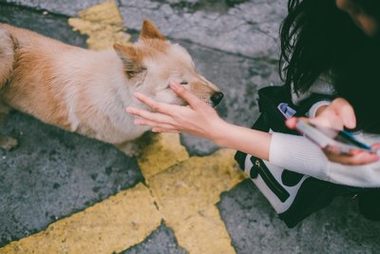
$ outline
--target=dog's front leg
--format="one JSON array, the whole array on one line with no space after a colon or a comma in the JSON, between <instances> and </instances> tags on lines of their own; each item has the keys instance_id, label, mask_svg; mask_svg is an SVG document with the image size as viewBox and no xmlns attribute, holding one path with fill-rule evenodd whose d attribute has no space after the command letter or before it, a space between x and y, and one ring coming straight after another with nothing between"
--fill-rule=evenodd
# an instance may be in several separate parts
<instances>
[{"instance_id":1,"label":"dog's front leg","mask_svg":"<svg viewBox=\"0 0 380 254\"><path fill-rule=\"evenodd\" d=\"M4 149L4 150L8 151L14 148L18 145L18 141L14 138L8 136L2 135L0 132L0 149ZM1 103L1 100L0 103L0 124L3 124L7 115L9 112L9 107L8 107Z\"/></svg>"},{"instance_id":2,"label":"dog's front leg","mask_svg":"<svg viewBox=\"0 0 380 254\"><path fill-rule=\"evenodd\" d=\"M139 145L135 142L126 142L124 143L115 145L116 148L125 154L129 156L139 155L140 149Z\"/></svg>"}]
</instances>

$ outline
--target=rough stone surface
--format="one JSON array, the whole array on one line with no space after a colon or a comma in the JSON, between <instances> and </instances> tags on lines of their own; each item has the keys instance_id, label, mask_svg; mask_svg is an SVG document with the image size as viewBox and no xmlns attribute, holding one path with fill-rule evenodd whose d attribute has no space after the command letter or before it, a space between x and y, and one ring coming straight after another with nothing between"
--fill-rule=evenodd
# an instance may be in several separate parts
<instances>
[{"instance_id":1,"label":"rough stone surface","mask_svg":"<svg viewBox=\"0 0 380 254\"><path fill-rule=\"evenodd\" d=\"M146 239L141 243L119 254L134 254L149 253L153 253L153 249L155 254L183 254L188 253L183 248L179 247L175 237L173 231L164 224L160 224L162 225L156 230Z\"/></svg>"},{"instance_id":2,"label":"rough stone surface","mask_svg":"<svg viewBox=\"0 0 380 254\"><path fill-rule=\"evenodd\" d=\"M192 157L167 169L166 171L159 173L150 177L146 177L146 181L149 186L153 196L165 221L175 232L179 244L191 253L201 253L205 254L224 253L234 253L229 237L223 222L215 205L218 201L221 193L231 188L244 179L240 171L235 168L235 164L233 158L233 151L229 150L220 150L209 157ZM145 177L146 175L143 166L142 171Z\"/></svg>"},{"instance_id":3,"label":"rough stone surface","mask_svg":"<svg viewBox=\"0 0 380 254\"><path fill-rule=\"evenodd\" d=\"M170 168L166 171L153 176L147 180L153 195L157 198L157 202L164 217L171 224L176 224L197 213L205 207L216 204L219 201L220 193L228 190L243 180L244 178L240 171L235 168L235 164L233 158L233 151L229 150L220 150L209 157L193 157Z\"/></svg>"},{"instance_id":4,"label":"rough stone surface","mask_svg":"<svg viewBox=\"0 0 380 254\"><path fill-rule=\"evenodd\" d=\"M73 32L71 27L68 25L66 17L50 14L43 11L36 10L30 9L26 9L22 7L2 4L0 0L0 22L7 23L24 28L30 29L37 32L55 39L74 45L84 47L86 38L77 33Z\"/></svg>"},{"instance_id":5,"label":"rough stone surface","mask_svg":"<svg viewBox=\"0 0 380 254\"><path fill-rule=\"evenodd\" d=\"M67 16L74 16L80 11L102 2L105 0L83 0L79 1L73 0L61 0L57 1L45 0L0 0L0 2L7 3L15 4L17 5L26 6L36 10L45 10L53 13L60 14Z\"/></svg>"},{"instance_id":6,"label":"rough stone surface","mask_svg":"<svg viewBox=\"0 0 380 254\"><path fill-rule=\"evenodd\" d=\"M237 253L241 254L262 253L377 253L380 247L380 237L378 233L380 229L380 224L369 221L363 218L358 214L357 207L354 201L348 197L337 199L328 207L315 213L306 219L299 225L292 229L288 229L285 225L277 216L269 204L254 186L250 180L246 180L237 186L231 191L223 194L222 199L218 206L221 212L222 217L228 229Z\"/></svg>"},{"instance_id":7,"label":"rough stone surface","mask_svg":"<svg viewBox=\"0 0 380 254\"><path fill-rule=\"evenodd\" d=\"M49 253L99 254L120 252L137 243L143 241L150 233L160 226L161 219L160 215L149 193L149 189L144 184L139 184L132 188L120 192L104 201L87 208L83 211L70 216L50 225L47 229L38 233L11 243L0 249L0 254Z\"/></svg>"},{"instance_id":8,"label":"rough stone surface","mask_svg":"<svg viewBox=\"0 0 380 254\"><path fill-rule=\"evenodd\" d=\"M164 34L171 38L188 40L209 47L253 57L276 56L278 52L278 43L277 36L280 22L286 13L286 6L285 1L275 0L119 0L117 2L124 18L126 26L131 29L140 30L143 19L150 19L157 23ZM77 1L73 0L54 1L44 0L0 0L2 2L21 5L70 16L74 16L81 10L104 1L96 0Z\"/></svg>"},{"instance_id":9,"label":"rough stone surface","mask_svg":"<svg viewBox=\"0 0 380 254\"><path fill-rule=\"evenodd\" d=\"M198 213L184 219L178 224L172 225L168 223L175 232L179 244L191 253L198 254L198 253L207 254L223 253L224 254L234 254L236 253L233 246L232 246L230 237L223 220L221 220L219 211L215 205L205 207L200 211Z\"/></svg>"},{"instance_id":10,"label":"rough stone surface","mask_svg":"<svg viewBox=\"0 0 380 254\"><path fill-rule=\"evenodd\" d=\"M152 135L147 135L141 139L139 144L142 148L141 154L139 154L138 158L138 162L141 170L144 176L147 181L155 175L165 171L169 168L181 162L185 161L189 159L189 155L185 147L180 144L179 135L170 133L162 133L164 134Z\"/></svg>"},{"instance_id":11,"label":"rough stone surface","mask_svg":"<svg viewBox=\"0 0 380 254\"><path fill-rule=\"evenodd\" d=\"M119 0L117 4L122 12L125 25L133 32L139 31L143 18L151 18L170 39L186 47L192 55L200 71L223 90L226 99L217 107L221 115L230 121L246 126L251 125L258 113L255 98L257 89L263 86L280 82L277 73L278 45L278 27L286 12L286 1L276 0ZM56 219L82 209L122 189L143 180L134 159L126 157L107 145L49 127L21 114L12 114L7 124L0 129L19 138L21 147L9 153L0 152L0 246L14 239L26 236L35 231L40 231ZM315 213L294 229L287 229L284 223L279 220L271 207L250 181L246 180L230 191L224 192L216 210L214 206L189 217L181 226L168 228L163 225L149 237L142 237L139 244L124 252L129 253L183 253L183 249L175 244L182 238L189 246L198 244L193 239L204 240L203 230L217 222L217 233L228 234L237 253L377 253L380 246L379 233L380 223L365 220L358 214L356 204L348 198L337 199L327 208ZM79 11L102 1L95 0L85 1L66 0L62 1L36 0L0 0L0 21L25 27L75 45L85 46L85 38L72 31L67 24L67 16L74 16ZM218 149L210 142L183 135L180 140L192 154L207 155ZM89 219L92 223L107 211L106 202L99 214ZM52 230L43 231L41 239L48 239L49 232L60 232ZM188 177L187 182L197 181L197 176ZM115 163L111 170L103 164ZM145 191L143 197L152 195L152 191ZM161 172L153 169L149 177ZM127 166L131 171L125 169L119 165ZM52 225L61 225L61 220ZM180 157L172 161L183 161ZM205 160L205 166L212 165ZM175 185L170 180L168 186ZM124 217L129 220L128 214Z\"/></svg>"},{"instance_id":12,"label":"rough stone surface","mask_svg":"<svg viewBox=\"0 0 380 254\"><path fill-rule=\"evenodd\" d=\"M277 36L279 25L286 12L286 6L285 1L273 0L229 1L220 1L192 0L188 1L178 0L120 0L120 8L124 17L125 23L129 28L138 29L140 28L142 20L147 18L156 22L165 34L172 38L189 40L209 47L253 57L276 56L278 51Z\"/></svg>"},{"instance_id":13,"label":"rough stone surface","mask_svg":"<svg viewBox=\"0 0 380 254\"><path fill-rule=\"evenodd\" d=\"M125 33L123 20L116 4L112 1L108 1L79 12L78 17L68 19L69 24L77 31L88 36L87 45L89 49L98 50L102 50L112 48L115 43L125 43L129 41L130 35Z\"/></svg>"},{"instance_id":14,"label":"rough stone surface","mask_svg":"<svg viewBox=\"0 0 380 254\"><path fill-rule=\"evenodd\" d=\"M51 223L76 211L81 210L122 190L130 187L143 180L142 176L135 159L127 157L112 146L74 134L68 133L51 126L47 126L32 118L18 113L14 113L8 117L5 126L0 126L0 132L17 137L20 145L14 151L6 152L0 150L0 247L8 242L39 231Z\"/></svg>"},{"instance_id":15,"label":"rough stone surface","mask_svg":"<svg viewBox=\"0 0 380 254\"><path fill-rule=\"evenodd\" d=\"M18 138L20 144L18 148L8 153L0 150L0 246L12 240L17 239L38 231L60 218L67 216L75 211L80 210L121 190L132 186L143 179L135 159L127 157L109 145L77 135L68 133L53 127L47 126L32 118L15 112L0 127L0 132L9 134ZM70 44L85 47L85 37L73 32L67 22L67 18L20 7L0 4L0 21L29 29Z\"/></svg>"}]
</instances>

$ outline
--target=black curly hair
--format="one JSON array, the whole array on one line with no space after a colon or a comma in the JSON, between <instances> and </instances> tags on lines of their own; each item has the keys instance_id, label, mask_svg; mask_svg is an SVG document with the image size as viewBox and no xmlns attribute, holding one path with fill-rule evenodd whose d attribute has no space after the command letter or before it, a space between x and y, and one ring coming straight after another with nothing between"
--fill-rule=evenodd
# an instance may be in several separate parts
<instances>
[{"instance_id":1,"label":"black curly hair","mask_svg":"<svg viewBox=\"0 0 380 254\"><path fill-rule=\"evenodd\" d=\"M288 5L289 12L282 24L280 33L281 41L280 74L286 85L293 85L296 92L302 93L308 90L321 75L325 75L332 83L338 96L344 97L354 106L358 120L359 127L368 131L380 133L380 107L376 101L380 101L380 94L376 94L380 87L380 40L368 36L356 26L349 15L338 8L334 0L289 0ZM351 0L367 14L380 22L380 0Z\"/></svg>"}]
</instances>

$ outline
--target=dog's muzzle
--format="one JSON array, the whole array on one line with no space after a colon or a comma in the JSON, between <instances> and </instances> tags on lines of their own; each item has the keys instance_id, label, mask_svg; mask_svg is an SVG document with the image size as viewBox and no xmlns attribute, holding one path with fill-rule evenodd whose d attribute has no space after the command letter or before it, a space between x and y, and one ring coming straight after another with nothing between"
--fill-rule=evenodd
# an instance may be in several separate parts
<instances>
[{"instance_id":1,"label":"dog's muzzle","mask_svg":"<svg viewBox=\"0 0 380 254\"><path fill-rule=\"evenodd\" d=\"M216 92L210 97L212 98L210 98L213 104L213 106L215 106L219 104L222 99L223 99L224 95L222 92Z\"/></svg>"}]
</instances>

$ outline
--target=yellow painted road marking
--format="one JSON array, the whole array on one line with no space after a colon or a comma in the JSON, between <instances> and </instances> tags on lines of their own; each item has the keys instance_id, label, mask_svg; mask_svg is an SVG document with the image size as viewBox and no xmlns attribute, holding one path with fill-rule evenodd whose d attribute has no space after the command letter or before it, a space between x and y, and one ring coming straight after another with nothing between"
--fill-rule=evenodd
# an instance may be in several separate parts
<instances>
[{"instance_id":1,"label":"yellow painted road marking","mask_svg":"<svg viewBox=\"0 0 380 254\"><path fill-rule=\"evenodd\" d=\"M172 228L180 245L185 248L191 253L213 254L216 253L234 253L228 233L215 205L220 199L221 192L229 190L243 179L243 175L237 171L233 158L233 152L229 150L221 150L210 156L204 157L193 157L177 165L170 168L166 171L154 176L148 180L149 186L160 208L160 210L168 226Z\"/></svg>"},{"instance_id":2,"label":"yellow painted road marking","mask_svg":"<svg viewBox=\"0 0 380 254\"><path fill-rule=\"evenodd\" d=\"M221 150L210 156L204 157L193 157L147 180L149 187L152 191L155 198L165 219L173 224L178 222L197 213L210 205L214 205L219 201L221 192L228 190L234 186L242 180L242 175L238 173L235 167L232 158L233 153L228 150Z\"/></svg>"},{"instance_id":3,"label":"yellow painted road marking","mask_svg":"<svg viewBox=\"0 0 380 254\"><path fill-rule=\"evenodd\" d=\"M179 134L161 134L159 135L155 135L151 141L151 143L145 146L142 151L138 158L138 163L141 170L145 178L149 179L153 176L168 169L170 167L177 164L190 158L185 148L180 143Z\"/></svg>"},{"instance_id":4,"label":"yellow painted road marking","mask_svg":"<svg viewBox=\"0 0 380 254\"><path fill-rule=\"evenodd\" d=\"M149 190L144 185L140 184L135 187L111 197L106 200L69 217L61 220L50 225L46 230L10 244L0 249L0 254L27 254L31 253L52 254L62 254L66 253L75 254L103 254L123 251L133 245L142 241L147 237L147 233L151 232L159 226L161 222L161 216L155 206Z\"/></svg>"},{"instance_id":5,"label":"yellow painted road marking","mask_svg":"<svg viewBox=\"0 0 380 254\"><path fill-rule=\"evenodd\" d=\"M129 41L130 35L124 33L124 23L121 15L114 1L106 1L106 2L89 8L80 12L77 18L70 18L68 22L73 27L75 31L79 31L80 33L88 35L87 43L89 48L97 50L112 48L114 43L125 43Z\"/></svg>"},{"instance_id":6,"label":"yellow painted road marking","mask_svg":"<svg viewBox=\"0 0 380 254\"><path fill-rule=\"evenodd\" d=\"M72 254L101 253L108 253L119 252L141 242L155 229L159 226L161 219L165 220L167 225L172 228L180 245L193 254L235 253L230 238L216 206L222 192L229 190L243 179L242 173L237 170L233 157L233 151L227 150L221 150L209 156L201 157L190 157L186 150L180 143L178 134L161 134L154 137L152 143L146 144L138 160L140 168L146 180L148 188L141 184L122 192L83 211L51 224L46 230L12 243L0 249L0 254L38 253L45 254L68 253ZM114 1L109 1L80 12L79 18L72 18L68 21L75 29L89 36L87 41L89 48L98 49L110 48L116 42L128 43L130 36L124 33L123 21Z\"/></svg>"},{"instance_id":7,"label":"yellow painted road marking","mask_svg":"<svg viewBox=\"0 0 380 254\"><path fill-rule=\"evenodd\" d=\"M201 210L196 214L184 219L183 221L174 225L168 224L174 231L179 244L189 251L189 253L200 254L232 254L236 252L231 245L230 237L225 227L224 222L220 219L220 215L217 207L212 205Z\"/></svg>"}]
</instances>

